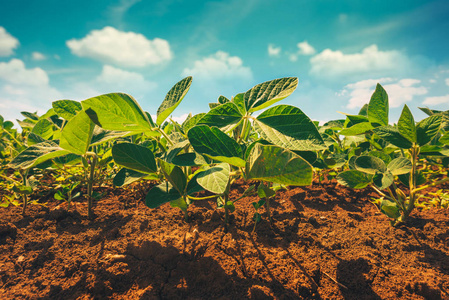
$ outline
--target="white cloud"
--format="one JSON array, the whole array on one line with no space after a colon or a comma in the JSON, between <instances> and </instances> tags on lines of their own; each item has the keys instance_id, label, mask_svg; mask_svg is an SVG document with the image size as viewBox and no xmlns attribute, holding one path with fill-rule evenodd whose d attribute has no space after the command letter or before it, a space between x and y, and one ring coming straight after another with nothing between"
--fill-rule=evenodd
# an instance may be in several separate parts
<instances>
[{"instance_id":1,"label":"white cloud","mask_svg":"<svg viewBox=\"0 0 449 300\"><path fill-rule=\"evenodd\" d=\"M268 47L268 55L271 56L277 57L279 56L281 51L281 47L276 47L275 45L271 44L269 44Z\"/></svg>"},{"instance_id":2,"label":"white cloud","mask_svg":"<svg viewBox=\"0 0 449 300\"><path fill-rule=\"evenodd\" d=\"M33 86L48 85L49 81L48 75L45 71L40 68L26 69L24 62L18 59L13 59L9 62L0 62L0 80L1 80L9 84L18 85Z\"/></svg>"},{"instance_id":3,"label":"white cloud","mask_svg":"<svg viewBox=\"0 0 449 300\"><path fill-rule=\"evenodd\" d=\"M104 65L101 73L96 79L99 84L102 91L106 93L115 92L125 92L130 94L137 98L142 97L145 93L154 89L158 86L156 83L145 80L144 76L142 74L128 71L113 67L109 65Z\"/></svg>"},{"instance_id":4,"label":"white cloud","mask_svg":"<svg viewBox=\"0 0 449 300\"><path fill-rule=\"evenodd\" d=\"M9 62L0 62L0 110L2 115L7 119L23 118L19 112L24 110L33 112L36 111L41 114L46 112L51 106L51 102L60 99L62 95L58 90L50 86L48 76L46 72L39 68L27 69L23 61L17 59L13 59Z\"/></svg>"},{"instance_id":5,"label":"white cloud","mask_svg":"<svg viewBox=\"0 0 449 300\"><path fill-rule=\"evenodd\" d=\"M449 78L446 78L445 81L446 85L449 86Z\"/></svg>"},{"instance_id":6,"label":"white cloud","mask_svg":"<svg viewBox=\"0 0 449 300\"><path fill-rule=\"evenodd\" d=\"M437 105L447 103L449 103L449 94L444 96L426 97L423 103L425 105Z\"/></svg>"},{"instance_id":7,"label":"white cloud","mask_svg":"<svg viewBox=\"0 0 449 300\"><path fill-rule=\"evenodd\" d=\"M313 46L312 46L306 41L296 44L299 49L298 54L301 55L312 55L316 53L316 51Z\"/></svg>"},{"instance_id":8,"label":"white cloud","mask_svg":"<svg viewBox=\"0 0 449 300\"><path fill-rule=\"evenodd\" d=\"M19 40L14 37L8 33L4 27L0 26L0 56L9 56L13 54L14 52L13 50L17 48L19 45Z\"/></svg>"},{"instance_id":9,"label":"white cloud","mask_svg":"<svg viewBox=\"0 0 449 300\"><path fill-rule=\"evenodd\" d=\"M43 54L39 52L33 52L32 55L32 59L38 61L47 59L45 58L47 57Z\"/></svg>"},{"instance_id":10,"label":"white cloud","mask_svg":"<svg viewBox=\"0 0 449 300\"><path fill-rule=\"evenodd\" d=\"M403 104L412 100L415 96L427 94L428 91L426 87L418 85L422 82L416 79L403 79L399 80L391 78L381 78L379 79L372 79L360 81L355 83L346 85L339 95L342 96L349 95L350 99L347 105L349 109L359 108L370 101L371 96L375 89L377 83L380 83L386 91L388 95L390 107L398 107Z\"/></svg>"},{"instance_id":11,"label":"white cloud","mask_svg":"<svg viewBox=\"0 0 449 300\"><path fill-rule=\"evenodd\" d=\"M253 76L250 68L243 66L243 62L242 59L236 56L230 56L227 52L219 51L213 55L194 62L193 68L185 68L182 75L187 76L191 75L195 78L202 79L232 79L237 80L252 81Z\"/></svg>"},{"instance_id":12,"label":"white cloud","mask_svg":"<svg viewBox=\"0 0 449 300\"><path fill-rule=\"evenodd\" d=\"M149 41L144 35L137 33L120 31L112 27L108 26L100 30L93 30L85 37L79 40L73 39L66 42L72 53L81 57L87 57L107 63L116 64L125 67L141 67L159 64L171 60L172 54L168 41L158 38Z\"/></svg>"},{"instance_id":13,"label":"white cloud","mask_svg":"<svg viewBox=\"0 0 449 300\"><path fill-rule=\"evenodd\" d=\"M357 75L369 73L392 71L407 67L409 63L408 58L397 50L385 51L380 51L376 45L372 45L364 49L363 49L361 53L349 54L345 54L340 51L334 51L330 49L327 49L309 59L312 65L311 74L321 77L334 78L347 75Z\"/></svg>"},{"instance_id":14,"label":"white cloud","mask_svg":"<svg viewBox=\"0 0 449 300\"><path fill-rule=\"evenodd\" d=\"M298 58L296 54L290 54L289 56L289 60L293 62L296 62Z\"/></svg>"}]
</instances>

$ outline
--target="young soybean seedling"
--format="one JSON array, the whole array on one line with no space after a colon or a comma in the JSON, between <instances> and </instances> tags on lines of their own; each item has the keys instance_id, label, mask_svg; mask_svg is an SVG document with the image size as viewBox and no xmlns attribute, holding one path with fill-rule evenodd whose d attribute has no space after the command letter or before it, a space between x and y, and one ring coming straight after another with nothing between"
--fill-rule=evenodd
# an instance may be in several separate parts
<instances>
[{"instance_id":1,"label":"young soybean seedling","mask_svg":"<svg viewBox=\"0 0 449 300\"><path fill-rule=\"evenodd\" d=\"M254 222L254 226L252 232L255 232L256 226L262 219L261 215L258 211L260 207L261 207L265 204L265 200L263 199L261 199L257 202L252 202L252 204L255 210L254 217L253 215Z\"/></svg>"}]
</instances>

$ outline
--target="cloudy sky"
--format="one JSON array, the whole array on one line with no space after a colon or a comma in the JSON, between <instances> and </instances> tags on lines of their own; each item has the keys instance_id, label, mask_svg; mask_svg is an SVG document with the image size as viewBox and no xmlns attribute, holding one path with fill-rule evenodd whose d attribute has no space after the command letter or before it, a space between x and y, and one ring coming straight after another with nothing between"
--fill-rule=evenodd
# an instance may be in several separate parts
<instances>
[{"instance_id":1,"label":"cloudy sky","mask_svg":"<svg viewBox=\"0 0 449 300\"><path fill-rule=\"evenodd\" d=\"M41 114L50 108L52 101L63 99L81 100L108 92L125 92L134 96L144 109L154 115L170 87L184 77L192 74L193 82L189 93L174 113L174 117L181 118L190 112L195 113L208 111L208 102L215 102L219 95L230 97L261 82L285 76L299 77L299 88L282 103L296 105L313 119L323 121L343 117L337 111L356 114L361 106L368 102L377 82L382 84L390 96L391 121L396 121L404 104L409 105L418 120L426 116L416 108L422 106L442 110L449 110L449 0L430 1L410 0L395 1L323 0L230 0L226 1L138 0L88 0L66 1L44 0L0 0L0 114L7 119L21 118L20 111L36 111Z\"/></svg>"}]
</instances>

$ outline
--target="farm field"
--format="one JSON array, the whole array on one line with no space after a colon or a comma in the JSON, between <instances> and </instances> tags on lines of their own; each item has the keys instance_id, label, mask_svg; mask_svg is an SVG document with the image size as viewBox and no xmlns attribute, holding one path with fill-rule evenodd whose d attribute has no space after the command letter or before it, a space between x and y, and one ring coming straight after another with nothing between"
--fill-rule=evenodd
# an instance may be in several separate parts
<instances>
[{"instance_id":1,"label":"farm field","mask_svg":"<svg viewBox=\"0 0 449 300\"><path fill-rule=\"evenodd\" d=\"M223 230L223 211L214 209L215 202L196 202L190 209L190 223L184 222L181 211L166 204L156 209L147 208L138 192L147 187L136 184L127 190L102 188L106 194L95 206L95 218L93 222L86 218L87 208L85 202L75 202L70 210L60 202L50 201L47 208L36 206L30 207L29 216L22 218L20 208L1 209L0 245L0 298L9 299L211 299L448 299L449 284L449 209L415 210L408 226L392 227L387 220L369 200L374 193L354 190L339 186L336 181L325 181L308 186L279 191L272 203L273 213L273 226L266 220L259 223L254 231L252 202L257 197L247 197L238 202L236 211L230 219L230 227L227 233ZM231 199L237 197L246 188L243 182L236 182L232 188Z\"/></svg>"}]
</instances>

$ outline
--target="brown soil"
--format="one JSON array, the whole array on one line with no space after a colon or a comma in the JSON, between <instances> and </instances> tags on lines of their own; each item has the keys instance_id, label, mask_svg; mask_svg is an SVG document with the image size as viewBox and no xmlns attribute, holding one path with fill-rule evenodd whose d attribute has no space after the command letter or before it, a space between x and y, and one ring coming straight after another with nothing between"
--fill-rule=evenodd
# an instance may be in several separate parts
<instances>
[{"instance_id":1,"label":"brown soil","mask_svg":"<svg viewBox=\"0 0 449 300\"><path fill-rule=\"evenodd\" d=\"M337 186L333 181L304 188L292 188L286 191L279 191L272 202L273 226L264 218L252 234L254 209L250 203L258 200L254 197L245 198L236 203L236 210L232 215L228 234L223 231L223 210L217 210L214 201L196 203L189 208L191 221L186 223L180 210L166 205L154 210L145 207L138 193L117 189L111 190L95 207L96 218L92 222L86 218L86 205L80 202L68 212L58 201L49 202L48 208L32 205L26 218L20 216L20 208L0 209L0 299L302 299L449 299L449 210L415 211L406 227L392 228L388 221L369 200L372 195L367 191L356 191ZM234 185L231 200L241 194L246 186Z\"/></svg>"}]
</instances>

